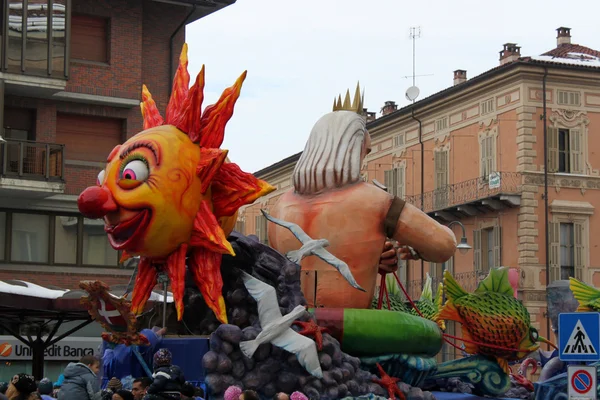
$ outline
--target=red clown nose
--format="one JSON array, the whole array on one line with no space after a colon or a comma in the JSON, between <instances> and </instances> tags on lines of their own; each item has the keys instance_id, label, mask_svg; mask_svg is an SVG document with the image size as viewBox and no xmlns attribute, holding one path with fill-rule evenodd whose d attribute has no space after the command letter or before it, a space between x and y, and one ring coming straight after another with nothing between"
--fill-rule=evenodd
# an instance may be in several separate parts
<instances>
[{"instance_id":1,"label":"red clown nose","mask_svg":"<svg viewBox=\"0 0 600 400\"><path fill-rule=\"evenodd\" d=\"M109 190L103 187L96 186L92 186L83 191L78 198L78 207L81 213L86 217L92 219L98 219L103 217L109 213L109 212L116 211L118 207L114 200Z\"/></svg>"}]
</instances>

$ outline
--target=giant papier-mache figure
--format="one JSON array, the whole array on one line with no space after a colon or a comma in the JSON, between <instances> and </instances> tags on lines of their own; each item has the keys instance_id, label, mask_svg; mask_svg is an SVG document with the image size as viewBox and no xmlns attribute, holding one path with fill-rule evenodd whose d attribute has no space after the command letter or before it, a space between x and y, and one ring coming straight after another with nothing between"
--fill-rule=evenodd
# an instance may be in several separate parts
<instances>
[{"instance_id":1,"label":"giant papier-mache figure","mask_svg":"<svg viewBox=\"0 0 600 400\"><path fill-rule=\"evenodd\" d=\"M190 78L187 68L187 45L184 46L174 80L173 91L163 119L145 85L141 105L145 130L114 148L108 157L106 168L99 173L97 185L86 189L78 198L80 212L90 218L104 218L106 231L112 247L123 252L124 258L140 256L139 269L132 297L132 312L137 313L142 311L161 271L167 273L171 283L179 321L183 314L183 299L187 256L190 271L207 304L221 322L227 323L227 316L222 291L223 283L220 271L222 254L235 254L226 237L234 228L239 208L276 189L242 170L236 164L226 162L227 150L220 149L224 136L225 125L232 115L246 72L241 75L233 86L225 90L216 104L201 109L204 93L204 67L200 72L193 86L189 88Z\"/></svg>"}]
</instances>

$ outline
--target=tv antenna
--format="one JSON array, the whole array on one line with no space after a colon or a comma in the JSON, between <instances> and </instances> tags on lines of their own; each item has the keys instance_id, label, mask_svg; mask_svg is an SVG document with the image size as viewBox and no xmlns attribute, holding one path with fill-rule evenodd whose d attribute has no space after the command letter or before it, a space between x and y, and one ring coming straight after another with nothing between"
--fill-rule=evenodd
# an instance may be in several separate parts
<instances>
[{"instance_id":1,"label":"tv antenna","mask_svg":"<svg viewBox=\"0 0 600 400\"><path fill-rule=\"evenodd\" d=\"M408 88L405 95L408 100L414 103L420 92L419 88L416 85L416 76L432 76L433 74L420 75L416 75L416 39L421 38L421 27L411 27L409 33L409 37L412 41L413 49L413 70L411 76L405 76L404 78L412 77L412 87Z\"/></svg>"}]
</instances>

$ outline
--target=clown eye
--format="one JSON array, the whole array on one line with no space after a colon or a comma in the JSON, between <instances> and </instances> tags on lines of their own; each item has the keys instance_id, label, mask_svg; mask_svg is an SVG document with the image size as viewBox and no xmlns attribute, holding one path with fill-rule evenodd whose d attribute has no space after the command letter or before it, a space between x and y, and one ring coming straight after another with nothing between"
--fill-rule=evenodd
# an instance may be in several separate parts
<instances>
[{"instance_id":1,"label":"clown eye","mask_svg":"<svg viewBox=\"0 0 600 400\"><path fill-rule=\"evenodd\" d=\"M130 180L140 181L144 181L148 178L149 172L148 165L147 167L146 163L140 160L134 160L127 163L122 170L121 175L121 179Z\"/></svg>"},{"instance_id":2,"label":"clown eye","mask_svg":"<svg viewBox=\"0 0 600 400\"><path fill-rule=\"evenodd\" d=\"M97 185L99 185L99 186L103 184L105 176L105 170L101 170L103 171L100 171L97 177Z\"/></svg>"}]
</instances>

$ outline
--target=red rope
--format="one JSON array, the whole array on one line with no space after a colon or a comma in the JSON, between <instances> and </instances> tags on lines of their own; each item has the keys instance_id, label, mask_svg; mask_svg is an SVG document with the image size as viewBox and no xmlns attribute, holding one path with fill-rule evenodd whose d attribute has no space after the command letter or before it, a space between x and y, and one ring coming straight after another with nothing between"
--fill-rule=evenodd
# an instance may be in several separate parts
<instances>
[{"instance_id":1,"label":"red rope","mask_svg":"<svg viewBox=\"0 0 600 400\"><path fill-rule=\"evenodd\" d=\"M385 296L386 296L388 310L392 310L390 302L389 293L388 294L387 283L384 287Z\"/></svg>"}]
</instances>

